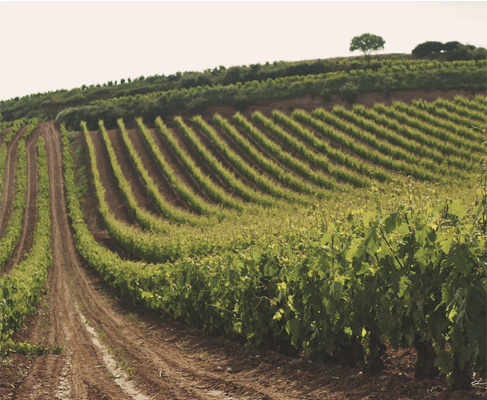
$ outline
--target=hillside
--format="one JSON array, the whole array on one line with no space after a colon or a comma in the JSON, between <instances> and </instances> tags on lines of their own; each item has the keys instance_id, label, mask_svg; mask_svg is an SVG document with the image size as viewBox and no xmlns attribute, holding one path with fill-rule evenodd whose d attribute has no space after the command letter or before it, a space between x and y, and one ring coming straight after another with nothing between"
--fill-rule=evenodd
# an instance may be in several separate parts
<instances>
[{"instance_id":1,"label":"hillside","mask_svg":"<svg viewBox=\"0 0 487 400\"><path fill-rule=\"evenodd\" d=\"M218 69L212 82L186 83L212 72L155 79L148 85L136 82L122 94L123 83L104 91L86 88L86 98L70 101L63 95L0 104L3 116L25 119L4 123L0 143L0 243L2 264L0 318L2 361L1 398L75 398L202 399L479 398L485 396L486 212L485 142L487 105L484 61L445 62L396 58L377 60L368 65L348 60L283 63L238 70Z\"/></svg>"}]
</instances>

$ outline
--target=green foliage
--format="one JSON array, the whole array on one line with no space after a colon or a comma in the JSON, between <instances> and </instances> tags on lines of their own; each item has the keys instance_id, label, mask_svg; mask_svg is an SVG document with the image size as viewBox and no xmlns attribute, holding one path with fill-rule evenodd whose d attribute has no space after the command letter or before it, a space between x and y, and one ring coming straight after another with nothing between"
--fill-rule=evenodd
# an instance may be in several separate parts
<instances>
[{"instance_id":1,"label":"green foliage","mask_svg":"<svg viewBox=\"0 0 487 400\"><path fill-rule=\"evenodd\" d=\"M142 119L137 118L136 121L140 131L148 144L151 151L157 163L168 180L182 199L187 203L190 208L199 214L215 215L223 217L222 210L206 202L197 195L180 179L176 175L172 168L163 156L150 131L144 126Z\"/></svg>"},{"instance_id":2,"label":"green foliage","mask_svg":"<svg viewBox=\"0 0 487 400\"><path fill-rule=\"evenodd\" d=\"M423 57L429 55L435 55L439 54L443 51L445 46L443 43L436 41L428 41L423 43L419 44L412 50L412 54L419 57ZM455 47L457 47L450 44L449 43L448 48Z\"/></svg>"},{"instance_id":3,"label":"green foliage","mask_svg":"<svg viewBox=\"0 0 487 400\"><path fill-rule=\"evenodd\" d=\"M225 119L218 114L214 114L213 120L216 125L222 127L238 145L241 149L245 151L258 166L278 181L287 186L291 189L297 192L310 195L314 194L320 198L326 197L326 193L316 186L309 185L288 172L277 163L267 157L256 149L244 136L239 133L235 127L230 124L228 120Z\"/></svg>"},{"instance_id":4,"label":"green foliage","mask_svg":"<svg viewBox=\"0 0 487 400\"><path fill-rule=\"evenodd\" d=\"M274 122L257 113L251 117L275 136L282 146L271 140L239 113L233 119L271 157L268 161L235 127L217 114L213 120L269 175L277 174L278 161L291 171L312 174L313 170L301 170L300 160L284 150L284 145L299 155L327 169L330 175L348 177L346 168L336 171L328 159L341 160L352 170L365 175L376 169L375 163L382 166L387 188L370 187L375 206L374 211L364 204L348 210L341 202L334 213L326 202L299 214L310 222L300 226L290 224L265 235L196 253L187 252L181 257L169 256L176 242L157 250L170 261L163 264L126 261L98 244L87 229L79 204L69 139L63 126L63 161L69 210L79 251L89 265L97 270L105 280L133 302L183 320L194 326L243 338L252 344L279 341L316 356L353 354L359 364L368 363L367 368L373 369L386 341L394 347L417 347L418 342L431 345L433 362L455 382L455 370L470 367L485 376L484 361L486 356L485 333L486 294L486 184L479 189L478 204L466 206L460 201L420 195L420 186L411 179L397 180L388 170L410 172L420 179L441 178L440 163L423 159L436 154L430 149L442 144L435 139L447 135L458 138L457 132L428 123L428 130L411 130L378 112L357 107L351 112L337 107L331 114L319 109L311 116L299 110L293 112L292 117L307 125L298 124L281 113L273 113ZM254 170L245 168L243 159L227 146L215 130L200 117L195 117L192 122L213 142L215 149L253 182L260 178ZM209 165L215 157L202 146L197 134L179 118L174 121ZM350 158L341 157L322 144L325 140L345 148ZM178 142L158 118L157 124L167 141ZM328 154L322 159L302 144L301 140ZM467 109L464 119L471 119L477 111L463 104L458 107ZM425 147L421 157L412 154L418 142ZM138 257L142 244L128 251ZM188 156L175 146L181 160ZM292 218L288 215L283 209L279 219ZM355 155L359 156L361 167L354 164ZM437 164L437 173L431 173L430 166ZM444 105L440 102L430 107L438 109ZM289 134L281 125L293 131L297 136ZM334 189L343 190L342 186L334 182ZM218 172L221 166L215 163L213 171ZM275 178L284 184L293 181ZM482 108L482 98L474 102ZM140 243L148 240L139 234ZM429 130L438 134L425 136ZM265 179L259 184L265 188Z\"/></svg>"},{"instance_id":5,"label":"green foliage","mask_svg":"<svg viewBox=\"0 0 487 400\"><path fill-rule=\"evenodd\" d=\"M353 52L358 50L364 54L366 59L369 64L370 61L370 56L372 52L376 52L384 49L385 41L382 37L368 33L366 33L359 36L354 37L351 41L349 51Z\"/></svg>"},{"instance_id":6,"label":"green foliage","mask_svg":"<svg viewBox=\"0 0 487 400\"><path fill-rule=\"evenodd\" d=\"M11 354L15 353L20 354L31 357L34 357L49 354L54 354L59 355L63 350L62 346L53 345L47 346L31 344L26 342L14 342L9 339L0 343L0 358L4 358Z\"/></svg>"},{"instance_id":7,"label":"green foliage","mask_svg":"<svg viewBox=\"0 0 487 400\"><path fill-rule=\"evenodd\" d=\"M349 103L353 103L356 99L359 93L359 88L351 82L348 82L341 86L339 90L342 99L347 102Z\"/></svg>"},{"instance_id":8,"label":"green foliage","mask_svg":"<svg viewBox=\"0 0 487 400\"><path fill-rule=\"evenodd\" d=\"M33 306L38 298L47 277L48 270L51 264L50 235L51 226L50 221L50 192L46 153L43 138L39 137L37 144L38 152L38 165L39 177L37 201L37 223L34 233L34 243L26 259L14 267L11 273L3 275L0 281L0 338L3 343L14 331L20 327L26 315L34 311Z\"/></svg>"},{"instance_id":9,"label":"green foliage","mask_svg":"<svg viewBox=\"0 0 487 400\"><path fill-rule=\"evenodd\" d=\"M351 184L357 187L367 187L370 183L361 177L355 175L343 168L332 165L326 157L322 155L318 155L309 149L304 145L283 129L278 126L271 120L263 116L260 112L256 111L252 115L253 120L261 124L279 138L284 143L299 154L305 160L311 164L319 167L338 180Z\"/></svg>"},{"instance_id":10,"label":"green foliage","mask_svg":"<svg viewBox=\"0 0 487 400\"><path fill-rule=\"evenodd\" d=\"M257 192L235 177L235 175L229 170L224 167L221 162L208 151L203 145L193 130L184 123L181 117L176 117L173 122L189 140L193 147L207 164L222 180L228 187L232 191L243 199L249 202L253 202L267 206L273 206L274 201L270 198Z\"/></svg>"},{"instance_id":11,"label":"green foliage","mask_svg":"<svg viewBox=\"0 0 487 400\"><path fill-rule=\"evenodd\" d=\"M263 191L275 197L295 201L301 201L298 197L280 187L250 166L221 139L213 128L206 123L200 116L195 116L192 120L203 133L206 134L211 141L222 155L234 165L236 169Z\"/></svg>"},{"instance_id":12,"label":"green foliage","mask_svg":"<svg viewBox=\"0 0 487 400\"><path fill-rule=\"evenodd\" d=\"M211 199L215 202L222 205L222 206L232 208L238 210L242 210L243 206L240 202L234 199L218 186L212 182L212 180L204 174L189 155L181 148L173 135L158 116L155 122L161 134L182 163L208 196Z\"/></svg>"},{"instance_id":13,"label":"green foliage","mask_svg":"<svg viewBox=\"0 0 487 400\"><path fill-rule=\"evenodd\" d=\"M15 178L16 187L15 196L13 200L13 210L12 212L3 236L0 241L0 268L3 268L5 263L13 253L16 246L17 242L21 235L23 227L22 224L26 200L27 181L27 177L26 173L27 169L27 160L25 142L22 138L18 144L17 154L16 179Z\"/></svg>"},{"instance_id":14,"label":"green foliage","mask_svg":"<svg viewBox=\"0 0 487 400\"><path fill-rule=\"evenodd\" d=\"M345 152L335 150L324 140L319 139L313 132L307 129L302 125L281 113L274 110L273 115L274 120L284 125L291 130L303 140L309 144L314 148L339 163L354 171L356 171L368 177L372 177L382 182L390 180L389 175L380 170L359 162L353 157L348 156ZM368 185L367 181L364 186Z\"/></svg>"},{"instance_id":15,"label":"green foliage","mask_svg":"<svg viewBox=\"0 0 487 400\"><path fill-rule=\"evenodd\" d=\"M465 61L443 62L419 60L402 61L386 60L381 62L382 67L377 69L366 66L362 68L302 76L292 76L265 80L223 85L204 86L150 93L151 94L121 97L105 100L94 101L88 106L81 106L61 111L56 118L57 123L64 122L69 128L77 127L81 120L86 121L89 128L95 130L99 119L103 119L106 127L115 127L117 119L122 118L127 119L141 117L150 122L158 117L168 117L180 113L195 99L200 99L205 105L226 104L245 99L248 104L265 99L284 99L310 95L319 97L325 88L330 95L340 95L340 88L349 82L358 88L359 93L378 91L424 89L485 89L485 61ZM384 82L397 82L392 85L384 85Z\"/></svg>"}]
</instances>

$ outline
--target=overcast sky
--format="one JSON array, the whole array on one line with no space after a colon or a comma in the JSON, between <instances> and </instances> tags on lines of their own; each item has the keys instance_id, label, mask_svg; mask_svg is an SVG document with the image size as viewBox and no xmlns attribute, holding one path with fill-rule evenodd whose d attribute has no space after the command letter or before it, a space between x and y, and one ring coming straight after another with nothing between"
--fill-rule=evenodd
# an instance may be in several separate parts
<instances>
[{"instance_id":1,"label":"overcast sky","mask_svg":"<svg viewBox=\"0 0 487 400\"><path fill-rule=\"evenodd\" d=\"M384 53L409 53L416 45L425 41L457 41L487 48L487 2L178 2L0 2L0 96L2 100L33 93L77 87L131 77L170 74L180 71L201 71L219 66L245 65L283 60L289 61L357 55L348 51L351 39L364 33L372 33L383 37L386 43Z\"/></svg>"}]
</instances>

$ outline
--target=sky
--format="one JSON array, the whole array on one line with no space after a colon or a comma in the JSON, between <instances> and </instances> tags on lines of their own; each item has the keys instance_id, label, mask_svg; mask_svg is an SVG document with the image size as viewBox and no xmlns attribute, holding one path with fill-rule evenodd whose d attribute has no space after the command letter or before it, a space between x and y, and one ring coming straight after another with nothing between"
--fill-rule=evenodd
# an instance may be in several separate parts
<instances>
[{"instance_id":1,"label":"sky","mask_svg":"<svg viewBox=\"0 0 487 400\"><path fill-rule=\"evenodd\" d=\"M142 76L167 75L180 71L202 71L209 68L279 61L291 61L359 55L349 52L350 42L354 36L370 33L384 37L385 49L380 53L410 53L417 44L427 41L457 41L487 48L487 2L420 2L366 2L343 1L339 2L284 2L280 1L262 2L247 1L209 2L119 2L46 2L0 1L0 101L28 94L77 87Z\"/></svg>"}]
</instances>

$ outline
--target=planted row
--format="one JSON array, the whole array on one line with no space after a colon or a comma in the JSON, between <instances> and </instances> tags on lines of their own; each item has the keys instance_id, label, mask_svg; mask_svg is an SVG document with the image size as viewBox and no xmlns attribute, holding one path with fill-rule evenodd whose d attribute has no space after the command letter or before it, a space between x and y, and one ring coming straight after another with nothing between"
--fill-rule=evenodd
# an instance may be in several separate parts
<instances>
[{"instance_id":1,"label":"planted row","mask_svg":"<svg viewBox=\"0 0 487 400\"><path fill-rule=\"evenodd\" d=\"M460 169L472 168L472 164L453 156L457 155L469 160L471 159L471 152L465 151L430 137L420 131L412 129L400 124L377 112L358 105L353 108L354 113L361 115L374 122L376 126L381 125L385 127L389 130L418 143L411 145L415 153L425 156L429 156L440 164L444 162L448 165ZM418 150L419 146L422 150ZM448 157L443 156L448 155Z\"/></svg>"},{"instance_id":2,"label":"planted row","mask_svg":"<svg viewBox=\"0 0 487 400\"><path fill-rule=\"evenodd\" d=\"M168 229L168 221L163 219L148 212L137 204L138 203L132 191L131 185L125 178L116 156L107 132L102 121L100 121L99 126L100 131L107 150L110 162L119 187L123 195L127 205L134 217L142 228L161 233L167 233ZM119 129L124 129L122 124Z\"/></svg>"},{"instance_id":3,"label":"planted row","mask_svg":"<svg viewBox=\"0 0 487 400\"><path fill-rule=\"evenodd\" d=\"M315 134L284 114L278 111L273 111L273 117L275 121L285 126L296 134L303 140L311 145L317 150L339 163L344 165L352 170L356 171L366 176L382 181L386 181L390 179L389 175L380 170L367 165L358 161L353 157L348 156L345 152L334 150L326 141L318 139Z\"/></svg>"},{"instance_id":4,"label":"planted row","mask_svg":"<svg viewBox=\"0 0 487 400\"><path fill-rule=\"evenodd\" d=\"M206 149L191 128L186 125L180 117L176 117L173 122L189 140L193 147L203 159L211 168L233 192L248 202L253 202L267 206L272 206L274 203L273 199L259 193L245 185L242 181L238 180L233 173L226 169L217 158L212 155L211 152Z\"/></svg>"},{"instance_id":5,"label":"planted row","mask_svg":"<svg viewBox=\"0 0 487 400\"><path fill-rule=\"evenodd\" d=\"M11 274L4 274L0 280L0 338L3 343L14 331L20 327L26 315L33 312L35 304L46 280L51 261L50 238L51 234L50 207L50 192L46 154L43 137L39 137L37 142L38 156L38 171L39 179L37 201L37 223L34 233L34 244L26 259L15 267Z\"/></svg>"},{"instance_id":6,"label":"planted row","mask_svg":"<svg viewBox=\"0 0 487 400\"><path fill-rule=\"evenodd\" d=\"M209 215L214 214L221 214L222 212L221 208L217 207L206 202L192 191L182 180L177 177L173 169L165 159L153 138L151 133L143 123L142 118L137 118L136 121L140 131L147 143L158 165L174 189L178 194L188 205L192 210L199 214L205 214Z\"/></svg>"},{"instance_id":7,"label":"planted row","mask_svg":"<svg viewBox=\"0 0 487 400\"><path fill-rule=\"evenodd\" d=\"M369 148L361 143L359 140L355 140L341 131L334 128L313 117L314 116L320 117L325 114L327 120L336 121L340 120L328 113L326 115L324 110L315 110L312 116L301 110L297 110L292 113L293 118L310 126L336 143L343 146L364 159L388 169L410 175L418 179L424 180L437 181L437 177L427 172L418 169L404 162L396 160L391 156L381 154L378 150Z\"/></svg>"},{"instance_id":8,"label":"planted row","mask_svg":"<svg viewBox=\"0 0 487 400\"><path fill-rule=\"evenodd\" d=\"M105 196L105 191L101 182L97 165L94 146L89 133L85 124L81 124L84 133L90 159L93 182L98 203L99 211L104 221L111 238L125 251L135 258L149 262L164 262L170 260L175 260L186 256L203 255L230 250L240 246L247 246L256 241L263 234L262 230L243 227L239 227L237 231L231 229L237 221L236 217L216 226L214 231L200 227L178 227L168 225L168 234L162 234L155 232L146 232L117 220L110 211Z\"/></svg>"},{"instance_id":9,"label":"planted row","mask_svg":"<svg viewBox=\"0 0 487 400\"><path fill-rule=\"evenodd\" d=\"M164 217L172 221L182 224L186 223L195 226L206 225L212 223L207 218L195 215L189 212L185 211L173 206L166 201L151 177L145 168L142 161L135 150L132 143L129 138L124 126L123 121L119 118L118 123L124 143L129 153L130 158L156 206Z\"/></svg>"},{"instance_id":10,"label":"planted row","mask_svg":"<svg viewBox=\"0 0 487 400\"><path fill-rule=\"evenodd\" d=\"M468 119L472 121L472 123L482 124L483 127L485 127L487 120L485 110L477 111L469 109L469 108L459 104L457 102L453 102L442 99L436 99L432 104L439 108L443 108L464 118Z\"/></svg>"},{"instance_id":11,"label":"planted row","mask_svg":"<svg viewBox=\"0 0 487 400\"><path fill-rule=\"evenodd\" d=\"M448 120L448 116L432 115L428 112L416 107L409 106L401 102L394 102L392 106L396 109L418 119L451 132L468 140L480 143L483 143L485 140L483 136L469 127L468 128L454 123Z\"/></svg>"},{"instance_id":12,"label":"planted row","mask_svg":"<svg viewBox=\"0 0 487 400\"><path fill-rule=\"evenodd\" d=\"M487 108L485 104L483 106L481 102L476 101L476 99L471 100L467 100L466 98L459 96L454 97L454 102L459 105L465 108L480 112L485 114L487 110Z\"/></svg>"},{"instance_id":13,"label":"planted row","mask_svg":"<svg viewBox=\"0 0 487 400\"><path fill-rule=\"evenodd\" d=\"M206 134L216 148L227 160L233 164L238 171L263 191L274 197L283 198L287 200L300 201L300 199L294 194L284 189L268 178L257 171L251 166L250 166L221 139L213 128L206 123L204 121L200 116L195 116L192 120L199 129L205 134Z\"/></svg>"},{"instance_id":14,"label":"planted row","mask_svg":"<svg viewBox=\"0 0 487 400\"><path fill-rule=\"evenodd\" d=\"M449 130L413 116L399 110L399 103L394 103L392 107L386 107L381 104L377 104L374 106L374 110L396 120L404 126L409 126L424 134L445 142L445 146L449 146L445 152L450 151L450 147L457 151L459 155L467 154L472 157L471 151L484 153L485 149L480 143L470 140L469 140L462 136L460 136ZM460 150L463 148L468 150Z\"/></svg>"},{"instance_id":15,"label":"planted row","mask_svg":"<svg viewBox=\"0 0 487 400\"><path fill-rule=\"evenodd\" d=\"M243 210L243 204L229 195L222 189L212 182L212 180L202 172L192 159L179 145L177 141L172 134L159 117L155 121L155 122L161 134L169 145L169 146L196 181L205 192L214 202L223 206L239 210Z\"/></svg>"},{"instance_id":16,"label":"planted row","mask_svg":"<svg viewBox=\"0 0 487 400\"><path fill-rule=\"evenodd\" d=\"M213 118L213 122L225 130L239 146L259 167L270 175L275 179L293 190L297 192L310 195L315 193L319 198L324 197L324 194L319 187L313 187L313 185L307 184L279 166L278 164L266 157L261 153L238 132L236 128L229 123L226 119L217 114L215 114Z\"/></svg>"},{"instance_id":17,"label":"planted row","mask_svg":"<svg viewBox=\"0 0 487 400\"><path fill-rule=\"evenodd\" d=\"M438 172L441 170L434 163L424 158L419 161L413 154L422 157L426 157L434 160L437 164L441 164L444 159L442 154L404 138L396 132L382 127L374 121L362 117L358 114L365 108L362 106L355 106L353 112L348 111L341 107L333 107L333 113L344 120L362 129L362 137L367 138L369 144L381 149L388 154L394 154L394 158L399 158L411 163L421 162L424 166L433 171ZM376 137L386 141L377 140ZM390 146L389 143L397 147ZM371 135L365 132L369 132Z\"/></svg>"},{"instance_id":18,"label":"planted row","mask_svg":"<svg viewBox=\"0 0 487 400\"><path fill-rule=\"evenodd\" d=\"M257 122L262 124L266 128L274 134L282 141L303 157L303 159L316 166L324 170L337 179L357 187L365 187L369 186L369 182L365 179L354 174L340 166L335 166L323 155L318 155L314 152L310 150L303 144L277 125L271 120L265 117L261 113L256 111L252 115L252 119Z\"/></svg>"},{"instance_id":19,"label":"planted row","mask_svg":"<svg viewBox=\"0 0 487 400\"><path fill-rule=\"evenodd\" d=\"M476 121L472 121L471 119L463 117L444 108L438 107L430 103L427 103L421 100L413 100L412 104L415 108L426 111L430 114L434 116L442 118L455 124L470 129L474 126L478 126L482 128L485 126L485 122L483 123Z\"/></svg>"},{"instance_id":20,"label":"planted row","mask_svg":"<svg viewBox=\"0 0 487 400\"><path fill-rule=\"evenodd\" d=\"M261 131L256 128L244 117L239 112L233 116L233 120L247 132L248 132L251 137L280 162L291 170L302 176L317 185L329 189L336 189L336 184L331 179L322 174L314 172L307 164L297 159L282 149L282 147L273 142L264 135Z\"/></svg>"},{"instance_id":21,"label":"planted row","mask_svg":"<svg viewBox=\"0 0 487 400\"><path fill-rule=\"evenodd\" d=\"M24 217L24 213L26 201L27 179L27 161L25 141L24 139L20 139L18 145L17 153L16 180L16 190L13 202L13 210L11 214L3 236L0 241L0 269L3 268L5 263L10 257L14 251L18 240L22 232L22 222Z\"/></svg>"}]
</instances>

